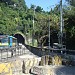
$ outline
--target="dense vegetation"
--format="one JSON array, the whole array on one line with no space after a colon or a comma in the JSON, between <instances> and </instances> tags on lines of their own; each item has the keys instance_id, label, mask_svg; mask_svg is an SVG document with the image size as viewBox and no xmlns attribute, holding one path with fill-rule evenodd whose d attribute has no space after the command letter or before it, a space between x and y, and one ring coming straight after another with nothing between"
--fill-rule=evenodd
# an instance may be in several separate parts
<instances>
[{"instance_id":1,"label":"dense vegetation","mask_svg":"<svg viewBox=\"0 0 75 75\"><path fill-rule=\"evenodd\" d=\"M59 5L57 5L53 10L52 8L50 12L47 12L42 9L44 8L42 8L39 6L32 5L30 6L32 7L28 8L24 0L0 0L0 34L6 34L13 35L15 33L19 31L23 33L31 38L33 34L33 38L37 39L39 43L39 40L41 37L46 35L47 37L48 33L49 19L50 16L51 34L51 40L53 40L52 43L55 42L59 41L57 39L59 38L57 38L58 36L57 35L59 31L60 19ZM75 43L75 6L74 8L75 4L71 2L70 4L74 6L62 6L64 7L63 10L64 14L63 14L65 29L63 30L66 35L67 38L66 39L64 37L63 40L65 39L66 40L66 45L67 43L68 48L74 49L74 46L73 46ZM33 25L33 16L35 21L34 26ZM42 42L46 42L46 40L43 41L42 39ZM35 8L35 13L34 10L34 6ZM34 34L31 33L34 32ZM32 14L34 13L35 15Z\"/></svg>"}]
</instances>

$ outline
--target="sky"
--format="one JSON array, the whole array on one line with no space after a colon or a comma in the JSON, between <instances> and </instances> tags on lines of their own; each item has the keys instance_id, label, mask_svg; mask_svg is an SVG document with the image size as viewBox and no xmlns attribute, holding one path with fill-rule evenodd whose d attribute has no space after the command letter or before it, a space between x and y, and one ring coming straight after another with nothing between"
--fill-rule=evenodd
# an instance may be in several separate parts
<instances>
[{"instance_id":1,"label":"sky","mask_svg":"<svg viewBox=\"0 0 75 75\"><path fill-rule=\"evenodd\" d=\"M49 11L50 6L51 7L53 7L58 4L59 4L60 0L25 0L27 6L30 8L31 4L38 6L40 6L44 9L42 10ZM62 0L64 5L65 1L65 0Z\"/></svg>"}]
</instances>

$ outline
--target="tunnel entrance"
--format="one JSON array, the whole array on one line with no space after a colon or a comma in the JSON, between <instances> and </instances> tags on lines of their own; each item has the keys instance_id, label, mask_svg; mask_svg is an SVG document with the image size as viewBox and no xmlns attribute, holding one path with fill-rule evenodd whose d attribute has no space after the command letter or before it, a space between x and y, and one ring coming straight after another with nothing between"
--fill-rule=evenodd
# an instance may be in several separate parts
<instances>
[{"instance_id":1,"label":"tunnel entrance","mask_svg":"<svg viewBox=\"0 0 75 75\"><path fill-rule=\"evenodd\" d=\"M43 38L42 39L41 43L42 45L43 46L49 46L49 37L47 36ZM54 45L53 44L52 38L50 38L50 46Z\"/></svg>"},{"instance_id":2,"label":"tunnel entrance","mask_svg":"<svg viewBox=\"0 0 75 75\"><path fill-rule=\"evenodd\" d=\"M42 46L49 46L49 36L47 35L43 36L40 38L40 43ZM58 40L57 33L52 33L54 34L50 35L50 46L53 47L53 43L58 43ZM42 45L42 44L43 44L44 45Z\"/></svg>"},{"instance_id":3,"label":"tunnel entrance","mask_svg":"<svg viewBox=\"0 0 75 75\"><path fill-rule=\"evenodd\" d=\"M17 38L17 42L20 43L25 44L25 38L20 34L15 34L14 37Z\"/></svg>"}]
</instances>

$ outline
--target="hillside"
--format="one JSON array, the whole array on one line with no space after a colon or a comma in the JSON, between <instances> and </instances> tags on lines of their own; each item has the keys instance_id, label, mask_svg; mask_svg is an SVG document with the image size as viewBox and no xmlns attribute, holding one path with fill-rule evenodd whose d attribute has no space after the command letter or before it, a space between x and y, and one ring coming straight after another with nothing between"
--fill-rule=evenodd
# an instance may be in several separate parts
<instances>
[{"instance_id":1,"label":"hillside","mask_svg":"<svg viewBox=\"0 0 75 75\"><path fill-rule=\"evenodd\" d=\"M13 35L14 33L19 31L26 35L28 37L32 37L32 35L35 40L36 38L39 44L39 39L43 36L47 36L46 39L45 41L43 38L42 42L43 44L47 43L48 45L48 37L47 35L49 34L49 21L50 21L51 37L52 43L55 42L59 41L58 40L58 35L59 35L58 33L60 29L59 30L60 26L60 14L58 9L59 7L59 5L55 6L55 7L53 10L52 8L50 12L48 12L44 11L40 6L31 5L31 6L32 7L28 8L25 1L23 0L0 0L0 34L4 34ZM64 31L63 29L64 35L63 40L66 41L67 47L73 49L75 49L74 45L75 43L75 7L71 6L73 7L64 6L63 10L64 14L63 13L64 23ZM34 26L33 23L33 17L34 19ZM35 14L34 11L34 6L35 8ZM71 8L71 10L67 10L69 9ZM65 36L66 33L66 38ZM49 19L50 16L50 20Z\"/></svg>"}]
</instances>

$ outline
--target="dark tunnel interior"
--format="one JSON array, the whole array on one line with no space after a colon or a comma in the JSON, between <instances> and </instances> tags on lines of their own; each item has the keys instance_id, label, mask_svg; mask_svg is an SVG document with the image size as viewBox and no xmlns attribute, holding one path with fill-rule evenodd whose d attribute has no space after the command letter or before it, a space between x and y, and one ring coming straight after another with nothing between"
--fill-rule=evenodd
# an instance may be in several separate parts
<instances>
[{"instance_id":1,"label":"dark tunnel interior","mask_svg":"<svg viewBox=\"0 0 75 75\"><path fill-rule=\"evenodd\" d=\"M25 40L23 36L20 34L15 34L14 37L17 38L17 42L20 43L25 44Z\"/></svg>"},{"instance_id":2,"label":"dark tunnel interior","mask_svg":"<svg viewBox=\"0 0 75 75\"><path fill-rule=\"evenodd\" d=\"M53 47L53 43L58 43L58 39L57 34L54 34L50 36L50 42L50 46ZM43 37L43 41L44 39L45 41L43 45L46 46L48 46L49 44L49 37L48 36L44 38ZM45 40L45 39L46 39L47 40Z\"/></svg>"}]
</instances>

